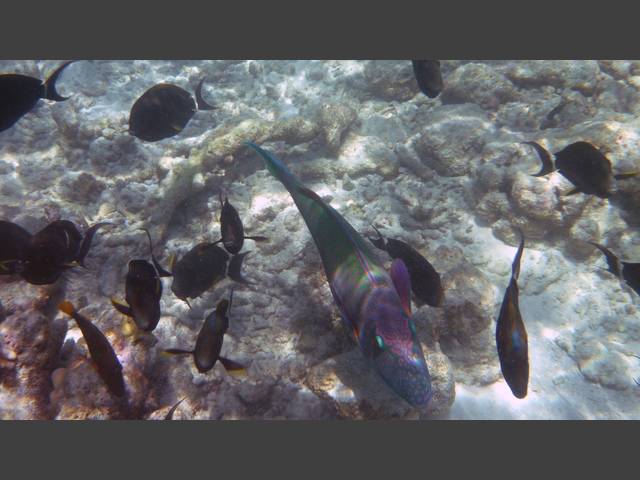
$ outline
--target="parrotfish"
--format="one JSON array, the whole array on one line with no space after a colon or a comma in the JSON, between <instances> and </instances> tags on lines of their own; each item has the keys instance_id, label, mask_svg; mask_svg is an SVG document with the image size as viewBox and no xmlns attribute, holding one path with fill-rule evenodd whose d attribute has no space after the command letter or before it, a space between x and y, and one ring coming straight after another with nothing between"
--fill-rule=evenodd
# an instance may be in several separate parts
<instances>
[{"instance_id":1,"label":"parrotfish","mask_svg":"<svg viewBox=\"0 0 640 480\"><path fill-rule=\"evenodd\" d=\"M367 243L343 217L315 193L304 186L279 159L255 144L247 143L261 155L268 169L288 190L307 225L320 254L331 292L346 325L352 333L362 352L390 388L413 407L425 407L432 397L431 378L411 315L410 296L411 289L409 272L400 258L393 261L389 274L378 264Z\"/></svg>"},{"instance_id":2,"label":"parrotfish","mask_svg":"<svg viewBox=\"0 0 640 480\"><path fill-rule=\"evenodd\" d=\"M618 257L605 247L599 244L592 242L588 242L592 245L599 249L605 256L608 266L608 270L617 277L625 280L628 285L640 296L640 263L635 263L620 261Z\"/></svg>"},{"instance_id":3,"label":"parrotfish","mask_svg":"<svg viewBox=\"0 0 640 480\"><path fill-rule=\"evenodd\" d=\"M99 374L107 386L110 392L118 397L122 397L125 392L125 385L122 373L122 367L110 343L103 333L89 320L77 312L70 301L65 301L59 305L59 309L64 313L74 318L83 335L88 347L90 355L96 367Z\"/></svg>"},{"instance_id":4,"label":"parrotfish","mask_svg":"<svg viewBox=\"0 0 640 480\"><path fill-rule=\"evenodd\" d=\"M43 82L39 79L28 76L17 74L6 74L0 75L0 132L8 129L14 125L20 118L31 111L36 105L40 99L45 99L58 102L65 101L70 97L61 97L56 90L56 82L62 72L72 61L68 61L61 65Z\"/></svg>"},{"instance_id":5,"label":"parrotfish","mask_svg":"<svg viewBox=\"0 0 640 480\"><path fill-rule=\"evenodd\" d=\"M514 396L520 399L526 397L529 377L528 338L519 308L519 292L517 282L520 270L520 264L524 246L524 236L522 235L518 249L512 265L512 273L509 284L505 293L496 326L496 344L502 373Z\"/></svg>"},{"instance_id":6,"label":"parrotfish","mask_svg":"<svg viewBox=\"0 0 640 480\"><path fill-rule=\"evenodd\" d=\"M444 291L442 285L440 276L433 266L416 250L405 242L396 239L384 238L376 228L372 226L378 235L378 239L368 238L376 247L387 252L392 259L400 258L407 267L410 277L412 290L416 298L432 306L437 307L441 306L444 299Z\"/></svg>"},{"instance_id":7,"label":"parrotfish","mask_svg":"<svg viewBox=\"0 0 640 480\"><path fill-rule=\"evenodd\" d=\"M422 92L430 98L436 98L444 88L443 81L440 69L440 60L412 60L414 74L419 87Z\"/></svg>"},{"instance_id":8,"label":"parrotfish","mask_svg":"<svg viewBox=\"0 0 640 480\"><path fill-rule=\"evenodd\" d=\"M227 197L223 199L220 193L221 213L220 217L221 235L221 239L214 243L222 242L226 251L234 255L241 251L245 239L250 239L259 242L269 240L263 236L245 236L243 224L237 210L229 202Z\"/></svg>"},{"instance_id":9,"label":"parrotfish","mask_svg":"<svg viewBox=\"0 0 640 480\"><path fill-rule=\"evenodd\" d=\"M193 350L187 350L172 348L164 351L169 354L180 355L186 354L193 355L196 367L200 373L204 373L212 369L218 360L228 372L235 374L243 374L246 368L241 364L220 355L224 338L229 326L228 314L230 310L233 296L232 290L229 300L224 299L218 302L216 309L207 316L197 337L195 346Z\"/></svg>"},{"instance_id":10,"label":"parrotfish","mask_svg":"<svg viewBox=\"0 0 640 480\"><path fill-rule=\"evenodd\" d=\"M161 83L150 88L133 104L129 118L129 133L138 138L145 141L154 142L177 135L184 129L197 110L211 110L215 108L204 101L201 93L204 77L198 84L196 91L196 102L189 92L175 85Z\"/></svg>"},{"instance_id":11,"label":"parrotfish","mask_svg":"<svg viewBox=\"0 0 640 480\"><path fill-rule=\"evenodd\" d=\"M595 146L588 142L580 141L569 145L562 150L553 154L555 158L555 167L550 153L542 146L535 142L522 142L526 144L532 146L536 151L543 165L540 171L533 176L537 177L544 176L556 170L572 183L575 187L564 195L571 195L577 193L591 194L601 198L610 198L613 179L620 180L629 178L638 175L638 172L613 174L610 160Z\"/></svg>"}]
</instances>

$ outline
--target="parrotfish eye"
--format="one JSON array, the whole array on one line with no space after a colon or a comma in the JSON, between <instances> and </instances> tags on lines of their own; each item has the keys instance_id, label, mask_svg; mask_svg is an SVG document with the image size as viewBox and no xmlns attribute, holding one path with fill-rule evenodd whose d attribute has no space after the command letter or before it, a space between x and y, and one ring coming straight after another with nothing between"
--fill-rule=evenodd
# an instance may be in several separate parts
<instances>
[{"instance_id":1,"label":"parrotfish eye","mask_svg":"<svg viewBox=\"0 0 640 480\"><path fill-rule=\"evenodd\" d=\"M380 350L384 350L386 347L385 343L382 337L378 335L376 335L375 338L377 344Z\"/></svg>"}]
</instances>

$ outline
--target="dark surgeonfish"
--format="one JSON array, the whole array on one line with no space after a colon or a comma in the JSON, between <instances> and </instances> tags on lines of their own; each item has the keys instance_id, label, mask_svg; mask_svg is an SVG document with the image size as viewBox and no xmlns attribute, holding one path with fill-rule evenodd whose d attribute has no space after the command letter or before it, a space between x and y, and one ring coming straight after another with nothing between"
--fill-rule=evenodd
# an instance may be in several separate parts
<instances>
[{"instance_id":1,"label":"dark surgeonfish","mask_svg":"<svg viewBox=\"0 0 640 480\"><path fill-rule=\"evenodd\" d=\"M433 394L430 375L411 315L410 295L411 289L409 274L401 259L393 260L390 274L377 262L368 244L339 213L301 183L278 158L253 143L248 143L263 159L268 169L288 190L307 225L319 251L332 294L341 312L343 320L364 354L391 389L415 408L427 406Z\"/></svg>"},{"instance_id":2,"label":"dark surgeonfish","mask_svg":"<svg viewBox=\"0 0 640 480\"><path fill-rule=\"evenodd\" d=\"M179 355L186 354L193 355L196 367L200 373L204 373L212 369L217 361L219 360L227 372L235 374L244 374L246 367L238 363L220 355L224 338L229 326L229 322L228 315L230 311L233 295L233 290L228 301L226 298L218 302L216 309L207 316L199 333L193 350L173 349L168 349L164 351L169 354Z\"/></svg>"},{"instance_id":3,"label":"dark surgeonfish","mask_svg":"<svg viewBox=\"0 0 640 480\"><path fill-rule=\"evenodd\" d=\"M86 267L84 261L89 251L94 235L99 228L110 223L104 222L93 225L82 235L74 224L67 220L58 220L49 224L40 231L33 235L15 224L8 222L0 222L0 236L3 249L0 255L0 273L18 273L27 282L38 285L51 284L58 280L65 271L76 266Z\"/></svg>"},{"instance_id":4,"label":"dark surgeonfish","mask_svg":"<svg viewBox=\"0 0 640 480\"><path fill-rule=\"evenodd\" d=\"M90 355L95 365L100 376L106 384L110 392L118 397L122 397L125 393L125 385L122 373L122 367L113 349L108 340L102 332L85 317L77 313L72 303L68 301L65 301L59 305L59 309L64 313L74 318L83 335L88 347Z\"/></svg>"},{"instance_id":5,"label":"dark surgeonfish","mask_svg":"<svg viewBox=\"0 0 640 480\"><path fill-rule=\"evenodd\" d=\"M221 233L221 239L214 243L222 242L226 250L233 255L238 254L241 250L245 239L250 239L258 242L269 240L263 236L245 236L243 224L238 212L229 202L227 197L223 199L220 193L221 213L220 217Z\"/></svg>"},{"instance_id":6,"label":"dark surgeonfish","mask_svg":"<svg viewBox=\"0 0 640 480\"><path fill-rule=\"evenodd\" d=\"M392 259L401 259L406 266L410 277L412 290L415 296L420 300L432 306L437 307L441 306L444 299L444 291L442 285L440 276L433 266L416 250L404 242L400 240L385 238L382 236L376 227L372 226L378 235L377 239L368 238L377 248L387 252Z\"/></svg>"},{"instance_id":7,"label":"dark surgeonfish","mask_svg":"<svg viewBox=\"0 0 640 480\"><path fill-rule=\"evenodd\" d=\"M571 195L579 192L593 195L603 198L609 198L611 194L612 183L613 179L619 180L629 178L639 174L638 172L617 174L613 174L610 160L598 149L588 142L580 141L569 145L562 150L553 154L555 158L555 167L550 153L536 142L522 142L526 144L532 146L536 151L543 165L540 171L534 177L544 176L556 170L560 173L576 187L565 195Z\"/></svg>"},{"instance_id":8,"label":"dark surgeonfish","mask_svg":"<svg viewBox=\"0 0 640 480\"><path fill-rule=\"evenodd\" d=\"M74 61L68 61L61 65L43 82L39 79L28 76L17 74L6 74L0 75L0 132L8 129L14 125L20 118L32 110L36 105L40 99L45 99L58 102L66 100L70 97L61 97L56 90L56 82L63 70Z\"/></svg>"},{"instance_id":9,"label":"dark surgeonfish","mask_svg":"<svg viewBox=\"0 0 640 480\"><path fill-rule=\"evenodd\" d=\"M156 327L161 317L160 302L163 288L160 277L170 275L162 269L158 271L157 263L153 254L149 232L145 230L148 236L153 264L143 259L136 259L129 261L128 270L125 281L125 304L114 298L110 299L113 307L122 314L133 319L137 327L144 332L152 332Z\"/></svg>"},{"instance_id":10,"label":"dark surgeonfish","mask_svg":"<svg viewBox=\"0 0 640 480\"><path fill-rule=\"evenodd\" d=\"M167 413L164 418L164 420L173 420L173 416L175 412L178 407L187 397L183 397L183 398L173 405Z\"/></svg>"},{"instance_id":11,"label":"dark surgeonfish","mask_svg":"<svg viewBox=\"0 0 640 480\"><path fill-rule=\"evenodd\" d=\"M434 98L438 96L444 87L443 81L440 69L440 60L412 60L413 68L416 80L421 91L430 98Z\"/></svg>"},{"instance_id":12,"label":"dark surgeonfish","mask_svg":"<svg viewBox=\"0 0 640 480\"><path fill-rule=\"evenodd\" d=\"M526 397L529 377L528 341L527 333L519 309L519 292L517 282L520 270L520 264L524 246L524 237L521 233L521 240L514 260L512 264L512 275L504 296L498 319L496 323L496 344L502 373L514 396L520 399Z\"/></svg>"},{"instance_id":13,"label":"dark surgeonfish","mask_svg":"<svg viewBox=\"0 0 640 480\"><path fill-rule=\"evenodd\" d=\"M627 284L640 296L640 263L623 262L608 249L602 245L592 242L588 242L592 245L599 249L605 256L608 266L608 271L610 272L619 278L624 279Z\"/></svg>"},{"instance_id":14,"label":"dark surgeonfish","mask_svg":"<svg viewBox=\"0 0 640 480\"><path fill-rule=\"evenodd\" d=\"M196 91L196 102L189 92L175 85L161 83L150 88L133 104L129 118L129 133L142 140L152 142L171 137L181 132L186 126L197 110L211 110L216 108L206 103L202 97L203 77L198 84Z\"/></svg>"},{"instance_id":15,"label":"dark surgeonfish","mask_svg":"<svg viewBox=\"0 0 640 480\"><path fill-rule=\"evenodd\" d=\"M196 298L225 278L229 256L225 250L215 244L203 242L195 246L174 264L171 269L173 277L171 289L177 297L187 302L189 298Z\"/></svg>"}]
</instances>

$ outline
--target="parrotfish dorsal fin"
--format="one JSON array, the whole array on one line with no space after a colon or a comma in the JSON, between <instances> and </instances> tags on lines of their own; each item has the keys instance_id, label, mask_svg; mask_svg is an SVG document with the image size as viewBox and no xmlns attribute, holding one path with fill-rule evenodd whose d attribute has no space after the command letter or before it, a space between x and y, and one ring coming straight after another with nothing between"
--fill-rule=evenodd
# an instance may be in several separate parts
<instances>
[{"instance_id":1,"label":"parrotfish dorsal fin","mask_svg":"<svg viewBox=\"0 0 640 480\"><path fill-rule=\"evenodd\" d=\"M551 155L546 149L537 143L532 141L530 142L524 142L522 143L534 147L543 165L540 171L532 176L537 177L544 176L554 171L555 169Z\"/></svg>"},{"instance_id":2,"label":"parrotfish dorsal fin","mask_svg":"<svg viewBox=\"0 0 640 480\"><path fill-rule=\"evenodd\" d=\"M516 255L512 264L512 278L517 280L520 272L520 265L524 247L524 236L522 231L519 231L521 239Z\"/></svg>"},{"instance_id":3,"label":"parrotfish dorsal fin","mask_svg":"<svg viewBox=\"0 0 640 480\"><path fill-rule=\"evenodd\" d=\"M408 316L411 314L411 283L409 273L405 264L401 259L397 258L392 263L390 270L390 275L396 290L399 296L404 309Z\"/></svg>"}]
</instances>

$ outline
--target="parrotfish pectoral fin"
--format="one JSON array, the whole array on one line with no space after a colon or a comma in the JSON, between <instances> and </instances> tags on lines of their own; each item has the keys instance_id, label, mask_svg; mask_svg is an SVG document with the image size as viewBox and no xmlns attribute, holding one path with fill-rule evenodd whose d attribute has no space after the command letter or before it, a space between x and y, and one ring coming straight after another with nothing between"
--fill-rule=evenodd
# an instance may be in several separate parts
<instances>
[{"instance_id":1,"label":"parrotfish pectoral fin","mask_svg":"<svg viewBox=\"0 0 640 480\"><path fill-rule=\"evenodd\" d=\"M406 314L411 316L411 283L409 273L405 264L400 258L393 260L390 271L390 275L403 306Z\"/></svg>"},{"instance_id":2,"label":"parrotfish pectoral fin","mask_svg":"<svg viewBox=\"0 0 640 480\"><path fill-rule=\"evenodd\" d=\"M239 363L224 357L220 356L219 360L227 372L232 375L237 376L245 376L247 372L245 366Z\"/></svg>"},{"instance_id":3,"label":"parrotfish pectoral fin","mask_svg":"<svg viewBox=\"0 0 640 480\"><path fill-rule=\"evenodd\" d=\"M112 297L111 302L113 306L117 311L126 316L130 317L134 316L130 306L127 305Z\"/></svg>"},{"instance_id":4,"label":"parrotfish pectoral fin","mask_svg":"<svg viewBox=\"0 0 640 480\"><path fill-rule=\"evenodd\" d=\"M529 145L533 147L536 151L543 165L540 171L532 176L537 177L544 176L554 171L555 169L551 155L548 151L536 142L523 142L523 144Z\"/></svg>"}]
</instances>

